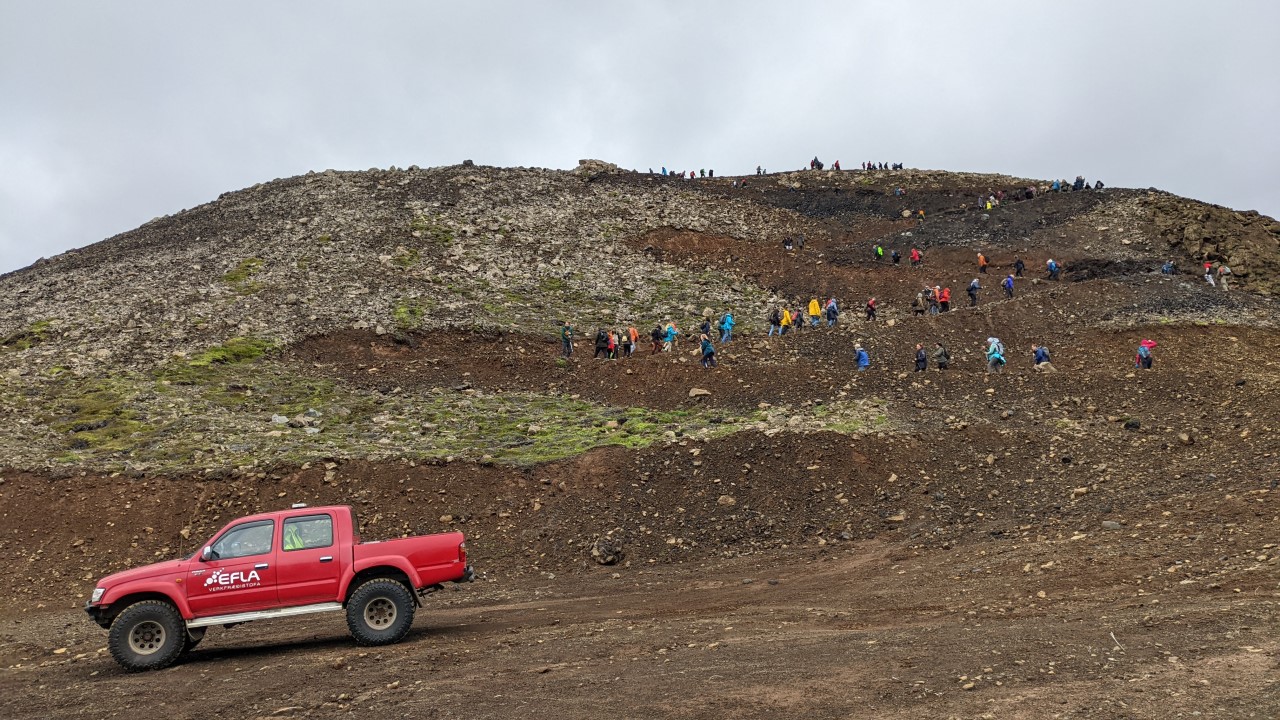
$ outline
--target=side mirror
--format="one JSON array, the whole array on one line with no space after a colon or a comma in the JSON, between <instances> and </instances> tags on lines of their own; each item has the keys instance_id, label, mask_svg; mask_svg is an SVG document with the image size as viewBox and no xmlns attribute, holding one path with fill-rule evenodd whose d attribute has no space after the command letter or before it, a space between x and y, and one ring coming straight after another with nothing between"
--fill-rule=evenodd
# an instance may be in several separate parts
<instances>
[{"instance_id":1,"label":"side mirror","mask_svg":"<svg viewBox=\"0 0 1280 720\"><path fill-rule=\"evenodd\" d=\"M207 562L214 558L214 553L211 546L206 546L202 550L200 555L202 561Z\"/></svg>"}]
</instances>

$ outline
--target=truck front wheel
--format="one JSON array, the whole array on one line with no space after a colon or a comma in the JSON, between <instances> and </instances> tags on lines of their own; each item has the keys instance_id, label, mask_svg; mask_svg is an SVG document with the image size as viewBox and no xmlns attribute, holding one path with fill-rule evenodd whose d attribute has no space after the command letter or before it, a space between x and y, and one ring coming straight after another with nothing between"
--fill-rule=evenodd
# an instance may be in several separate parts
<instances>
[{"instance_id":1,"label":"truck front wheel","mask_svg":"<svg viewBox=\"0 0 1280 720\"><path fill-rule=\"evenodd\" d=\"M348 602L346 614L349 631L358 644L368 646L388 645L402 640L411 628L416 607L411 591L401 582L388 578L376 578L361 584L352 594Z\"/></svg>"},{"instance_id":2,"label":"truck front wheel","mask_svg":"<svg viewBox=\"0 0 1280 720\"><path fill-rule=\"evenodd\" d=\"M164 601L148 600L138 602L128 607L117 616L110 629L109 636L109 650L116 661L128 671L139 671L161 669L173 663L183 651L186 642L187 632L182 618L172 605Z\"/></svg>"}]
</instances>

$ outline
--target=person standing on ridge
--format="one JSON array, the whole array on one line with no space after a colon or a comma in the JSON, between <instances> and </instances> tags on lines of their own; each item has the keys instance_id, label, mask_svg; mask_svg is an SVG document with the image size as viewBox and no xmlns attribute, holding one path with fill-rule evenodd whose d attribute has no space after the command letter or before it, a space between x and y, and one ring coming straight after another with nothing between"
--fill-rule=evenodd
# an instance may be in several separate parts
<instances>
[{"instance_id":1,"label":"person standing on ridge","mask_svg":"<svg viewBox=\"0 0 1280 720\"><path fill-rule=\"evenodd\" d=\"M1006 298L1010 299L1014 298L1014 275L1010 274L1002 282L1002 286L1004 290Z\"/></svg>"},{"instance_id":2,"label":"person standing on ridge","mask_svg":"<svg viewBox=\"0 0 1280 720\"><path fill-rule=\"evenodd\" d=\"M915 347L915 372L923 372L927 370L927 356L922 344L917 343Z\"/></svg>"},{"instance_id":3,"label":"person standing on ridge","mask_svg":"<svg viewBox=\"0 0 1280 720\"><path fill-rule=\"evenodd\" d=\"M970 299L970 307L976 307L978 303L978 292L982 289L977 278L974 278L967 288L967 293Z\"/></svg>"}]
</instances>

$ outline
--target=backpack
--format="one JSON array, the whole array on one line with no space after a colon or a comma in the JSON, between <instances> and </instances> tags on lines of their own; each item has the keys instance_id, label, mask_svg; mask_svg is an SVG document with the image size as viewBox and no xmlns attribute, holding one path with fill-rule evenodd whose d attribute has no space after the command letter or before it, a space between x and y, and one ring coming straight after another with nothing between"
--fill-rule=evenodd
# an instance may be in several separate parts
<instances>
[{"instance_id":1,"label":"backpack","mask_svg":"<svg viewBox=\"0 0 1280 720\"><path fill-rule=\"evenodd\" d=\"M768 317L768 320L771 325L781 325L781 316L779 311L775 308Z\"/></svg>"},{"instance_id":2,"label":"backpack","mask_svg":"<svg viewBox=\"0 0 1280 720\"><path fill-rule=\"evenodd\" d=\"M1150 353L1149 349L1145 346L1139 346L1137 353L1139 357L1144 359L1150 357Z\"/></svg>"}]
</instances>

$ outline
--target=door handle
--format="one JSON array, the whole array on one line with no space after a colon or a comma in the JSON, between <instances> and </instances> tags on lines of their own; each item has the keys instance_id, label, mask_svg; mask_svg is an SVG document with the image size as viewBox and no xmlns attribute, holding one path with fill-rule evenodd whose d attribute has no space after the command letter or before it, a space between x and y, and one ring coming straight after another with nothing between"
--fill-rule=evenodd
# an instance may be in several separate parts
<instances>
[{"instance_id":1,"label":"door handle","mask_svg":"<svg viewBox=\"0 0 1280 720\"><path fill-rule=\"evenodd\" d=\"M254 566L255 569L264 569L268 568L268 563L259 563Z\"/></svg>"},{"instance_id":2,"label":"door handle","mask_svg":"<svg viewBox=\"0 0 1280 720\"><path fill-rule=\"evenodd\" d=\"M319 558L319 562L324 563L330 562L333 560L333 556L323 556Z\"/></svg>"}]
</instances>

